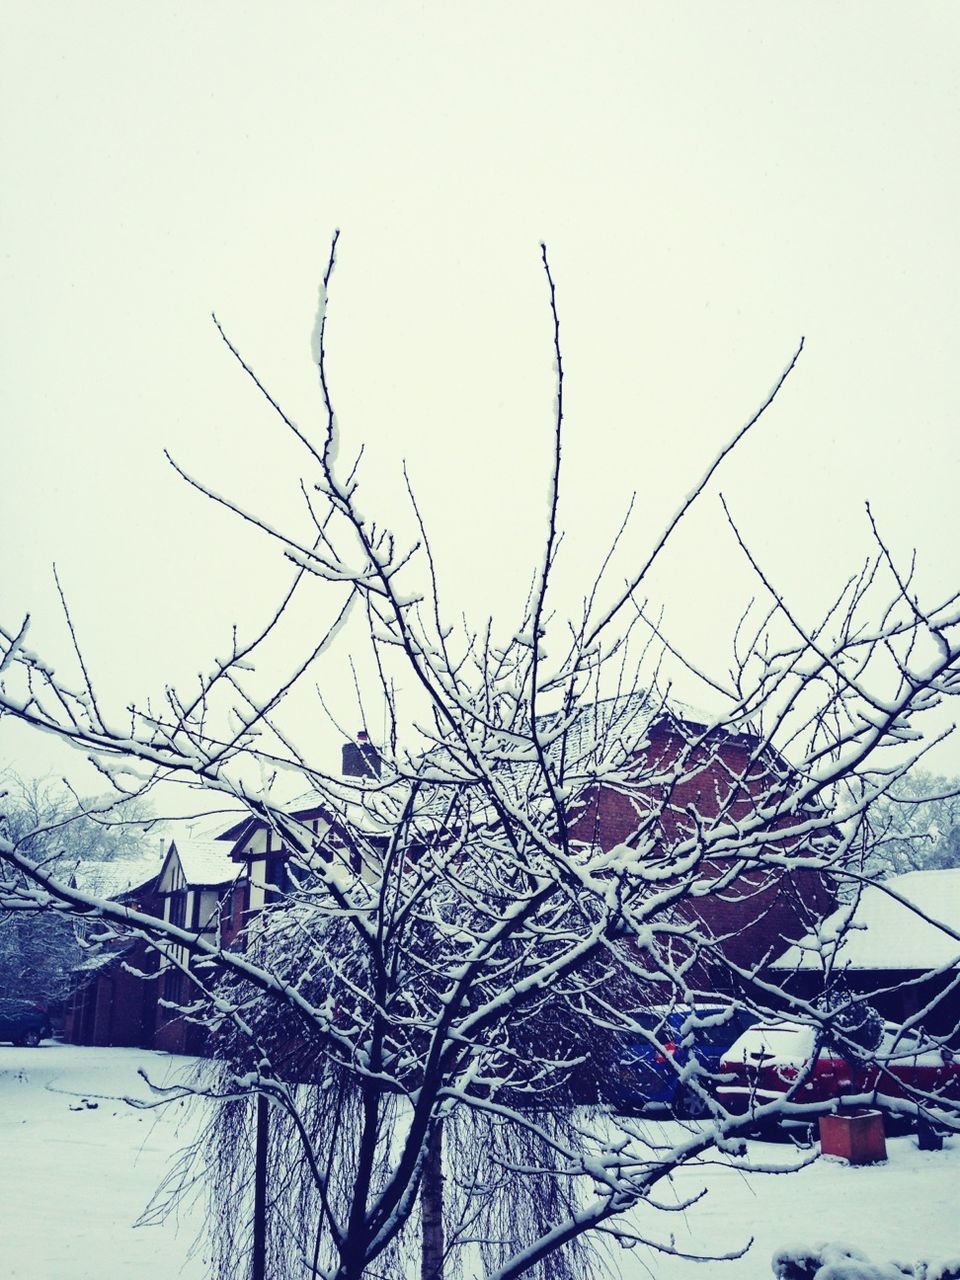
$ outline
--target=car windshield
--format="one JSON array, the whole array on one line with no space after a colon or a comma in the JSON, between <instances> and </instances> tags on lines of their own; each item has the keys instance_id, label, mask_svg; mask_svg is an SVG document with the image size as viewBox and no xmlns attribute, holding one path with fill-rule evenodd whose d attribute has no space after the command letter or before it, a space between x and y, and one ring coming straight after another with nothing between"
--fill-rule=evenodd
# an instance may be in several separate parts
<instances>
[{"instance_id":1,"label":"car windshield","mask_svg":"<svg viewBox=\"0 0 960 1280\"><path fill-rule=\"evenodd\" d=\"M637 1019L640 1026L661 1040L679 1040L686 1033L691 1034L699 1044L727 1044L735 1037L743 1022L738 1025L731 1016L725 1017L730 1007L718 1004L693 1008L689 1006L665 1006L655 1007L640 1014Z\"/></svg>"},{"instance_id":2,"label":"car windshield","mask_svg":"<svg viewBox=\"0 0 960 1280\"><path fill-rule=\"evenodd\" d=\"M809 1058L813 1051L815 1037L813 1029L802 1025L786 1023L755 1027L747 1032L732 1046L728 1056L733 1061L747 1062L763 1059L765 1064L778 1062L795 1063Z\"/></svg>"},{"instance_id":3,"label":"car windshield","mask_svg":"<svg viewBox=\"0 0 960 1280\"><path fill-rule=\"evenodd\" d=\"M925 1041L915 1032L901 1029L891 1024L886 1024L880 1042L872 1056L879 1062L897 1063L905 1059L914 1060L921 1064L938 1064L940 1060L940 1052L937 1045L929 1041Z\"/></svg>"}]
</instances>

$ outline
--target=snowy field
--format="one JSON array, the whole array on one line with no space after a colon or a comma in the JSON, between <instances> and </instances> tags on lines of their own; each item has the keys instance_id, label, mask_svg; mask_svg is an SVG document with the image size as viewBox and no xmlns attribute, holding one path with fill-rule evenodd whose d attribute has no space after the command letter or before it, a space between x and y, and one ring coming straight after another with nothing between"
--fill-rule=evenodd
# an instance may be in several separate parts
<instances>
[{"instance_id":1,"label":"snowy field","mask_svg":"<svg viewBox=\"0 0 960 1280\"><path fill-rule=\"evenodd\" d=\"M34 1050L0 1045L0 1278L15 1280L205 1280L209 1271L201 1254L187 1258L202 1223L201 1217L138 1228L133 1227L174 1154L190 1134L184 1108L177 1104L160 1111L139 1111L117 1099L127 1096L147 1098L151 1092L136 1071L142 1066L157 1083L170 1082L184 1070L185 1060L134 1049L81 1048L49 1042Z\"/></svg>"},{"instance_id":2,"label":"snowy field","mask_svg":"<svg viewBox=\"0 0 960 1280\"><path fill-rule=\"evenodd\" d=\"M79 1048L48 1043L37 1050L0 1046L0 1278L13 1280L206 1280L208 1269L201 1248L190 1252L203 1224L199 1205L177 1220L140 1228L134 1225L176 1151L188 1140L194 1119L179 1104L158 1112L140 1112L115 1098L149 1096L136 1070L142 1066L157 1082L168 1082L184 1070L185 1060L137 1050ZM723 1163L678 1177L675 1193L681 1197L706 1184L708 1195L684 1215L637 1214L636 1225L661 1233L672 1230L681 1249L719 1251L736 1249L753 1235L756 1243L744 1260L709 1267L710 1277L744 1280L770 1275L769 1258L777 1246L840 1239L860 1247L873 1259L933 1257L960 1253L960 1140L950 1141L941 1153L920 1152L912 1138L889 1139L887 1165L854 1169L828 1160L784 1176L746 1176ZM625 1280L704 1280L705 1266L638 1249L614 1260ZM786 1145L751 1143L751 1155L768 1163L787 1164L792 1150Z\"/></svg>"}]
</instances>

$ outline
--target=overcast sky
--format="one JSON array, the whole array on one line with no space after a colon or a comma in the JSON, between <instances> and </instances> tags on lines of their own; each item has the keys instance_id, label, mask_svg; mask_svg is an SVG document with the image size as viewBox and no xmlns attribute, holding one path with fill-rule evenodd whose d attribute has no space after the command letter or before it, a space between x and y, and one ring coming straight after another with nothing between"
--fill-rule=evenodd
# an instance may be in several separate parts
<instances>
[{"instance_id":1,"label":"overcast sky","mask_svg":"<svg viewBox=\"0 0 960 1280\"><path fill-rule=\"evenodd\" d=\"M640 496L626 551L638 559L712 455L763 399L802 338L807 347L779 402L679 534L652 585L686 647L720 663L748 586L717 506L721 488L764 562L808 619L869 550L866 497L896 553L918 549L921 583L935 596L959 586L957 509L960 295L958 140L960 7L950 3L704 4L215 3L8 2L2 56L3 622L34 614L33 648L62 657L65 637L49 566L56 560L99 682L119 705L211 664L235 621L246 624L287 579L276 550L186 489L162 458L166 447L190 470L275 519L297 506L301 458L223 348L209 317L212 310L295 419L308 428L323 422L309 342L320 275L335 227L342 231L330 305L330 372L346 452L364 444L366 509L408 523L399 468L405 457L438 547L444 590L474 617L517 610L543 529L553 394L551 328L538 242L546 240L558 289L569 400L561 605L583 589L632 492ZM4 728L0 750L36 770L48 756Z\"/></svg>"}]
</instances>

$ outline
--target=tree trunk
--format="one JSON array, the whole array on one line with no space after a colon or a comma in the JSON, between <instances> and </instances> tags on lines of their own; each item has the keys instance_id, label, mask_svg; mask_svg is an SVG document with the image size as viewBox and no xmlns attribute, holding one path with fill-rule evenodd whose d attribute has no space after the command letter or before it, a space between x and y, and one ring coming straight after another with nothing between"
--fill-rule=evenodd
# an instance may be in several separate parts
<instances>
[{"instance_id":1,"label":"tree trunk","mask_svg":"<svg viewBox=\"0 0 960 1280\"><path fill-rule=\"evenodd\" d=\"M265 1280L266 1270L266 1234L267 1230L266 1213L267 1162L269 1127L269 1108L267 1098L262 1094L257 1094L256 1105L253 1246L252 1255L251 1280Z\"/></svg>"},{"instance_id":2,"label":"tree trunk","mask_svg":"<svg viewBox=\"0 0 960 1280\"><path fill-rule=\"evenodd\" d=\"M443 1164L442 1121L437 1120L430 1131L421 1185L422 1257L421 1280L443 1280L445 1244L443 1218Z\"/></svg>"}]
</instances>

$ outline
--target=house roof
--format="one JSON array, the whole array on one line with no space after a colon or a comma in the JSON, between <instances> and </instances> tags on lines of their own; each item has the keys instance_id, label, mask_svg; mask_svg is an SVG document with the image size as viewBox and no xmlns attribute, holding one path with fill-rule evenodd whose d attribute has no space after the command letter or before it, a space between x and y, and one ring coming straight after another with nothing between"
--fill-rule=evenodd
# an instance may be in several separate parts
<instances>
[{"instance_id":1,"label":"house roof","mask_svg":"<svg viewBox=\"0 0 960 1280\"><path fill-rule=\"evenodd\" d=\"M178 836L171 843L171 851L175 849L180 861L185 880L190 885L219 885L231 883L238 876L237 864L231 859L229 847L214 839L203 839Z\"/></svg>"},{"instance_id":2,"label":"house roof","mask_svg":"<svg viewBox=\"0 0 960 1280\"><path fill-rule=\"evenodd\" d=\"M675 723L697 731L716 724L721 717L700 710L672 697L666 700L647 688L579 705L567 721L559 711L538 716L538 727L549 760L557 766L562 752L569 786L589 783L601 758L618 766L636 751L653 725ZM288 814L302 819L325 814L334 821L346 819L351 826L373 838L390 834L407 800L406 792L372 778L360 797L340 796L332 810L328 800L317 792L305 791L284 806ZM414 820L434 823L445 819L460 769L446 758L442 748L435 748L421 760L428 772L436 775L420 789ZM537 779L533 745L527 736L517 737L504 730L497 769L500 781L521 796ZM218 834L216 840L233 842L235 851L263 822L250 813ZM733 736L746 731L746 726L732 730L721 725L721 732ZM475 814L475 820L484 822L492 819L492 812Z\"/></svg>"},{"instance_id":3,"label":"house roof","mask_svg":"<svg viewBox=\"0 0 960 1280\"><path fill-rule=\"evenodd\" d=\"M263 825L263 820L247 811L240 819L228 827L211 834L211 838L220 842L231 841L233 845L238 846L258 827ZM282 806L286 813L301 820L316 815L324 814L328 807L316 792L305 792Z\"/></svg>"},{"instance_id":4,"label":"house roof","mask_svg":"<svg viewBox=\"0 0 960 1280\"><path fill-rule=\"evenodd\" d=\"M135 900L156 890L159 876L159 870L146 879L132 885L127 889L115 895L119 901Z\"/></svg>"},{"instance_id":5,"label":"house roof","mask_svg":"<svg viewBox=\"0 0 960 1280\"><path fill-rule=\"evenodd\" d=\"M103 897L116 898L144 890L156 876L158 872L156 856L148 854L139 857L92 863L79 864L72 874L78 887L85 891L95 893Z\"/></svg>"},{"instance_id":6,"label":"house roof","mask_svg":"<svg viewBox=\"0 0 960 1280\"><path fill-rule=\"evenodd\" d=\"M74 968L74 972L90 974L101 970L115 962L122 960L133 947L134 943L128 941L122 945L104 946L91 950Z\"/></svg>"},{"instance_id":7,"label":"house roof","mask_svg":"<svg viewBox=\"0 0 960 1280\"><path fill-rule=\"evenodd\" d=\"M824 920L816 933L808 935L778 958L773 967L779 969L820 969L826 961L851 970L892 970L923 971L939 967L960 968L960 941L945 930L960 934L960 868L919 871L892 877L883 882L866 886L856 903L842 907Z\"/></svg>"}]
</instances>

